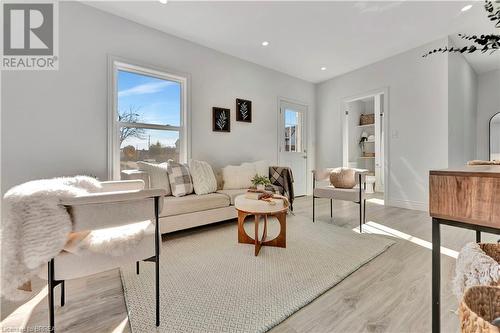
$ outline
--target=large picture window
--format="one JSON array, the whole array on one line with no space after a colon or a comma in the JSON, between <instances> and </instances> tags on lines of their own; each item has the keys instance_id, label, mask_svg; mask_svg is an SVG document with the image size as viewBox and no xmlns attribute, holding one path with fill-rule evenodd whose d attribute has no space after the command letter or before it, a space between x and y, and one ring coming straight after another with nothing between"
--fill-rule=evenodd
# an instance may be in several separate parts
<instances>
[{"instance_id":1,"label":"large picture window","mask_svg":"<svg viewBox=\"0 0 500 333\"><path fill-rule=\"evenodd\" d=\"M111 141L112 151L110 176L114 179L120 179L120 171L137 168L137 161L145 161L153 163L162 163L171 159L175 161L187 162L188 146L186 100L186 78L164 72L114 61L113 66L113 96L112 111L113 125Z\"/></svg>"}]
</instances>

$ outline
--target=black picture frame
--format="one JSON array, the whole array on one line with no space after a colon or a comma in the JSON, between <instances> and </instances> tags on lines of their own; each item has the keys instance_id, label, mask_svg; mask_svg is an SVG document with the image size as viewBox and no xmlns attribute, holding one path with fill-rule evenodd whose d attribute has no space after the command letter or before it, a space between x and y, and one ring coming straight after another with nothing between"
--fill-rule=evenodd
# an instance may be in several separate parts
<instances>
[{"instance_id":1,"label":"black picture frame","mask_svg":"<svg viewBox=\"0 0 500 333\"><path fill-rule=\"evenodd\" d=\"M213 132L230 132L230 122L231 114L230 109L223 108L217 107L213 107L212 112L212 128Z\"/></svg>"},{"instance_id":2,"label":"black picture frame","mask_svg":"<svg viewBox=\"0 0 500 333\"><path fill-rule=\"evenodd\" d=\"M242 122L246 122L251 123L252 121L252 102L249 100L241 99L237 98L236 101L236 120Z\"/></svg>"}]
</instances>

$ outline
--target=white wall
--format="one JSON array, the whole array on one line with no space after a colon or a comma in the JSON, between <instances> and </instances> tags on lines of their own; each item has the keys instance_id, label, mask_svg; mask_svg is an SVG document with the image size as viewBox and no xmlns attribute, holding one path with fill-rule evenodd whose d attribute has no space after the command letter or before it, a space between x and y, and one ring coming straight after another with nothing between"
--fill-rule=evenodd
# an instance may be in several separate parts
<instances>
[{"instance_id":1,"label":"white wall","mask_svg":"<svg viewBox=\"0 0 500 333\"><path fill-rule=\"evenodd\" d=\"M392 57L360 69L324 82L317 85L316 100L317 113L316 134L317 147L316 154L317 167L330 167L342 165L341 136L341 105L344 98L385 87L389 89L389 103L388 107L389 127L386 132L389 137L389 145L385 147L388 154L390 175L385 181L390 183L386 199L389 205L426 210L428 198L428 171L432 169L448 167L448 90L448 68L446 55L436 55L422 59L422 54L427 50L447 45L447 39L442 39Z\"/></svg>"},{"instance_id":2,"label":"white wall","mask_svg":"<svg viewBox=\"0 0 500 333\"><path fill-rule=\"evenodd\" d=\"M58 71L22 71L2 73L2 117L1 121L2 149L2 193L15 184L37 178L77 174L91 174L105 180L107 173L107 56L112 55L160 67L191 74L191 102L192 158L210 161L218 166L250 160L265 159L275 163L277 159L277 142L278 96L301 101L309 106L309 128L307 132L313 137L308 141L310 161L309 168L314 166L314 85L272 70L250 63L131 22L78 3L60 2L60 65ZM212 133L212 106L232 108L231 134ZM235 122L235 100L238 96L253 101L253 124Z\"/></svg>"},{"instance_id":3,"label":"white wall","mask_svg":"<svg viewBox=\"0 0 500 333\"><path fill-rule=\"evenodd\" d=\"M485 73L478 76L478 96L477 119L477 158L480 159L489 160L488 152L489 138L488 136L489 132L489 120L495 113L500 112L500 70L497 70Z\"/></svg>"},{"instance_id":4,"label":"white wall","mask_svg":"<svg viewBox=\"0 0 500 333\"><path fill-rule=\"evenodd\" d=\"M476 131L477 109L477 76L473 69L461 54L454 53L448 55L448 109L449 113L448 126L448 167L457 167L465 165L468 161L476 158Z\"/></svg>"}]
</instances>

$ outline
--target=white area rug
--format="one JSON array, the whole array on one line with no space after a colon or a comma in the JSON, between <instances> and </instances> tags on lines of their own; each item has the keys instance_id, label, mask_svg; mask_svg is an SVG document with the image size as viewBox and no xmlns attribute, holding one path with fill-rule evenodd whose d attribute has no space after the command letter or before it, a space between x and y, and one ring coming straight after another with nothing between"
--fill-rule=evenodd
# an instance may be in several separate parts
<instances>
[{"instance_id":1,"label":"white area rug","mask_svg":"<svg viewBox=\"0 0 500 333\"><path fill-rule=\"evenodd\" d=\"M254 245L238 244L236 223L220 226L164 241L162 245L160 272L161 332L264 332L272 328L334 286L364 264L383 252L395 242L385 237L371 234L360 235L348 229L321 222L313 223L305 217L296 216L287 221L287 248L263 247L258 257L254 256ZM131 328L134 333L155 331L154 263L141 263L140 275L135 274L135 265L122 268L121 273ZM268 234L272 234L278 223L273 223Z\"/></svg>"}]
</instances>

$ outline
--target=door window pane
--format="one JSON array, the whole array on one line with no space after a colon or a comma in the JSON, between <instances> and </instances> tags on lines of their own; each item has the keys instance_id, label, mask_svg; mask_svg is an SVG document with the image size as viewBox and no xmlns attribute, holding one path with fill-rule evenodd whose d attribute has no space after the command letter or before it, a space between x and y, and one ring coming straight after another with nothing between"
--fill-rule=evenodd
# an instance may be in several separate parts
<instances>
[{"instance_id":1,"label":"door window pane","mask_svg":"<svg viewBox=\"0 0 500 333\"><path fill-rule=\"evenodd\" d=\"M285 133L284 137L285 143L285 152L302 152L302 116L300 112L294 111L289 109L285 109Z\"/></svg>"},{"instance_id":2,"label":"door window pane","mask_svg":"<svg viewBox=\"0 0 500 333\"><path fill-rule=\"evenodd\" d=\"M126 137L121 141L120 148L120 170L137 169L137 161L143 161L153 163L162 163L171 159L179 163L179 131L154 130L130 127L120 127L121 137Z\"/></svg>"},{"instance_id":3,"label":"door window pane","mask_svg":"<svg viewBox=\"0 0 500 333\"><path fill-rule=\"evenodd\" d=\"M180 126L181 106L181 84L177 82L122 70L118 70L117 77L117 109L120 122L127 122L131 123L135 122L149 124L161 125Z\"/></svg>"}]
</instances>

